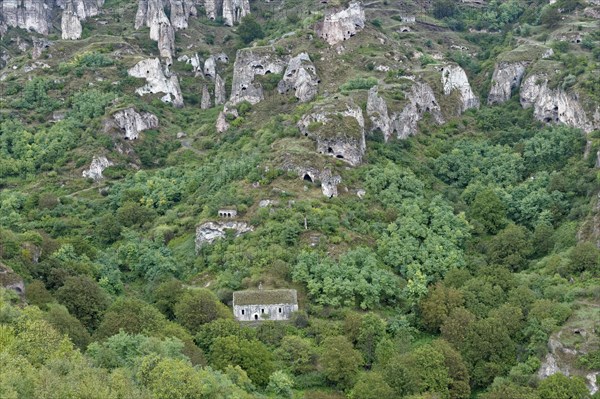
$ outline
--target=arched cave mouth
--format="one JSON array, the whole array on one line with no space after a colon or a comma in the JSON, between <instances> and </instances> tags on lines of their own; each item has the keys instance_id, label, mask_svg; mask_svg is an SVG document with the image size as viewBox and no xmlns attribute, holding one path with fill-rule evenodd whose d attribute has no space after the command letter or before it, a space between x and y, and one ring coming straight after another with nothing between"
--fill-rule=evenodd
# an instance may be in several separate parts
<instances>
[{"instance_id":1,"label":"arched cave mouth","mask_svg":"<svg viewBox=\"0 0 600 399\"><path fill-rule=\"evenodd\" d=\"M313 180L307 172L305 175L304 173L303 180L307 181L311 183L313 183Z\"/></svg>"}]
</instances>

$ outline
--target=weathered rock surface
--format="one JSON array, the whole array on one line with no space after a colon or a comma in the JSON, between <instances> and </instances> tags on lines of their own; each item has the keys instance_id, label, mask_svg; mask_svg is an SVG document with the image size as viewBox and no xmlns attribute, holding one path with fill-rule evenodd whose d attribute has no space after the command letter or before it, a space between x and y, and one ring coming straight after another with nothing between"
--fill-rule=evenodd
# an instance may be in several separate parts
<instances>
[{"instance_id":1,"label":"weathered rock surface","mask_svg":"<svg viewBox=\"0 0 600 399\"><path fill-rule=\"evenodd\" d=\"M523 77L527 66L530 62L502 62L496 65L492 78L492 84L488 98L488 104L491 105L504 103L509 100L513 91L520 86Z\"/></svg>"},{"instance_id":2,"label":"weathered rock surface","mask_svg":"<svg viewBox=\"0 0 600 399\"><path fill-rule=\"evenodd\" d=\"M408 96L410 102L398 116L394 123L398 138L404 139L417 133L418 129L418 123L422 118L425 113L430 113L433 117L435 122L442 125L444 122L440 107L436 99L432 88L426 83L415 82L412 87L411 91Z\"/></svg>"},{"instance_id":3,"label":"weathered rock surface","mask_svg":"<svg viewBox=\"0 0 600 399\"><path fill-rule=\"evenodd\" d=\"M193 67L193 71L197 73L202 72L202 68L200 59L197 53L194 54L190 56L186 55L183 55L177 58L177 61L181 62L185 62L185 63L190 65Z\"/></svg>"},{"instance_id":4,"label":"weathered rock surface","mask_svg":"<svg viewBox=\"0 0 600 399\"><path fill-rule=\"evenodd\" d=\"M135 66L128 70L128 74L134 77L146 79L147 84L135 91L141 96L145 94L156 93L165 93L161 100L166 103L171 103L177 107L183 106L183 99L177 76L171 73L165 68L164 70L158 58L146 59L138 62Z\"/></svg>"},{"instance_id":5,"label":"weathered rock surface","mask_svg":"<svg viewBox=\"0 0 600 399\"><path fill-rule=\"evenodd\" d=\"M164 10L164 5L162 0L139 0L134 27L138 29L145 25L150 28L150 39L157 42L160 56L171 60L174 53L174 29Z\"/></svg>"},{"instance_id":6,"label":"weathered rock surface","mask_svg":"<svg viewBox=\"0 0 600 399\"><path fill-rule=\"evenodd\" d=\"M92 179L99 182L103 177L102 172L108 167L113 165L113 162L109 161L105 156L94 156L90 165L89 169L83 171L82 173L83 177Z\"/></svg>"},{"instance_id":7,"label":"weathered rock surface","mask_svg":"<svg viewBox=\"0 0 600 399\"><path fill-rule=\"evenodd\" d=\"M79 18L76 13L71 4L73 4L69 2L66 9L63 12L61 18L61 35L62 39L67 40L75 40L80 38L82 33L82 27Z\"/></svg>"},{"instance_id":8,"label":"weathered rock surface","mask_svg":"<svg viewBox=\"0 0 600 399\"><path fill-rule=\"evenodd\" d=\"M318 153L329 155L342 160L353 166L360 164L366 148L364 125L364 120L361 108L351 103L333 104L316 105L312 112L303 116L298 123L299 130L306 136L315 139Z\"/></svg>"},{"instance_id":9,"label":"weathered rock surface","mask_svg":"<svg viewBox=\"0 0 600 399\"><path fill-rule=\"evenodd\" d=\"M270 47L266 48L253 48L241 49L237 51L236 59L234 65L232 88L230 102L234 105L243 101L247 101L254 105L264 99L262 86L258 83L254 82L256 75L264 75L270 73L282 73L286 65L285 61L278 57Z\"/></svg>"},{"instance_id":10,"label":"weathered rock surface","mask_svg":"<svg viewBox=\"0 0 600 399\"><path fill-rule=\"evenodd\" d=\"M34 31L43 35L48 35L51 25L51 13L53 4L53 0L30 0L26 1L20 0L3 0L0 4L0 20L3 20L5 26L19 28Z\"/></svg>"},{"instance_id":11,"label":"weathered rock surface","mask_svg":"<svg viewBox=\"0 0 600 399\"><path fill-rule=\"evenodd\" d=\"M388 141L390 137L392 137L395 128L393 119L389 116L387 104L384 99L379 96L377 86L373 86L369 91L366 108L367 116L370 118L372 127L370 131L374 131L378 129L382 132L385 141Z\"/></svg>"},{"instance_id":12,"label":"weathered rock surface","mask_svg":"<svg viewBox=\"0 0 600 399\"><path fill-rule=\"evenodd\" d=\"M215 105L220 105L225 103L226 101L226 92L225 83L223 79L217 73L215 80Z\"/></svg>"},{"instance_id":13,"label":"weathered rock surface","mask_svg":"<svg viewBox=\"0 0 600 399\"><path fill-rule=\"evenodd\" d=\"M139 138L139 133L145 130L157 128L159 125L159 120L154 114L147 112L138 113L135 109L131 107L114 113L112 116L119 128L125 131L125 139L132 140Z\"/></svg>"},{"instance_id":14,"label":"weathered rock surface","mask_svg":"<svg viewBox=\"0 0 600 399\"><path fill-rule=\"evenodd\" d=\"M222 0L204 0L204 6L206 14L206 15L209 19L214 20L218 17L216 16L222 15L222 10L223 4Z\"/></svg>"},{"instance_id":15,"label":"weathered rock surface","mask_svg":"<svg viewBox=\"0 0 600 399\"><path fill-rule=\"evenodd\" d=\"M216 124L216 128L217 132L222 133L229 129L230 125L227 119L227 115L233 116L235 118L239 117L237 110L228 103L224 107L223 111L220 112L217 118Z\"/></svg>"},{"instance_id":16,"label":"weathered rock surface","mask_svg":"<svg viewBox=\"0 0 600 399\"><path fill-rule=\"evenodd\" d=\"M227 230L233 231L233 233L236 237L248 232L253 231L253 227L244 222L232 221L225 222L207 222L201 225L196 228L196 235L195 242L197 251L203 244L209 244L220 238L224 238Z\"/></svg>"},{"instance_id":17,"label":"weathered rock surface","mask_svg":"<svg viewBox=\"0 0 600 399\"><path fill-rule=\"evenodd\" d=\"M201 106L200 104L201 109L209 109L211 106L211 98L207 84L203 85L201 100Z\"/></svg>"},{"instance_id":18,"label":"weathered rock surface","mask_svg":"<svg viewBox=\"0 0 600 399\"><path fill-rule=\"evenodd\" d=\"M461 102L461 106L460 113L472 108L479 108L480 102L473 92L465 72L459 65L450 65L442 68L442 81L444 93L446 96L450 95L453 91L458 90L460 94Z\"/></svg>"},{"instance_id":19,"label":"weathered rock surface","mask_svg":"<svg viewBox=\"0 0 600 399\"><path fill-rule=\"evenodd\" d=\"M315 67L307 53L303 52L289 60L287 67L284 73L283 79L278 83L278 91L282 94L291 90L295 90L295 96L302 102L306 102L311 100L317 95L319 80L317 76Z\"/></svg>"},{"instance_id":20,"label":"weathered rock surface","mask_svg":"<svg viewBox=\"0 0 600 399\"><path fill-rule=\"evenodd\" d=\"M22 297L25 293L25 288L24 283L22 278L9 267L1 263L0 264L0 287L10 290L14 291Z\"/></svg>"},{"instance_id":21,"label":"weathered rock surface","mask_svg":"<svg viewBox=\"0 0 600 399\"><path fill-rule=\"evenodd\" d=\"M36 60L40 58L44 50L50 47L53 43L50 41L43 38L34 38L36 37L32 38L33 44L32 55L32 59Z\"/></svg>"},{"instance_id":22,"label":"weathered rock surface","mask_svg":"<svg viewBox=\"0 0 600 399\"><path fill-rule=\"evenodd\" d=\"M170 19L172 27L177 30L182 29L186 29L188 26L188 18L191 16L197 16L197 11L194 2L191 0L170 0Z\"/></svg>"},{"instance_id":23,"label":"weathered rock surface","mask_svg":"<svg viewBox=\"0 0 600 399\"><path fill-rule=\"evenodd\" d=\"M320 175L321 187L323 195L330 198L339 196L338 195L337 185L341 183L341 177L338 175L333 175L330 169L325 169Z\"/></svg>"},{"instance_id":24,"label":"weathered rock surface","mask_svg":"<svg viewBox=\"0 0 600 399\"><path fill-rule=\"evenodd\" d=\"M207 77L211 79L215 79L216 75L216 61L214 56L211 56L207 58L207 59L204 63L203 72L205 77Z\"/></svg>"},{"instance_id":25,"label":"weathered rock surface","mask_svg":"<svg viewBox=\"0 0 600 399\"><path fill-rule=\"evenodd\" d=\"M235 24L240 22L242 18L250 13L250 7L249 0L223 0L223 6L222 11L223 23L228 26L232 26Z\"/></svg>"},{"instance_id":26,"label":"weathered rock surface","mask_svg":"<svg viewBox=\"0 0 600 399\"><path fill-rule=\"evenodd\" d=\"M330 11L321 23L317 24L317 34L331 45L334 45L350 38L363 29L365 24L365 13L361 2L351 2L347 9L336 11Z\"/></svg>"},{"instance_id":27,"label":"weathered rock surface","mask_svg":"<svg viewBox=\"0 0 600 399\"><path fill-rule=\"evenodd\" d=\"M559 123L574 127L579 128L588 133L594 130L596 123L592 122L587 116L582 106L576 93L569 93L559 88L551 89L548 85L548 79L544 76L535 74L526 78L521 87L520 94L520 100L521 104L525 109L533 106L535 118L545 123Z\"/></svg>"}]
</instances>

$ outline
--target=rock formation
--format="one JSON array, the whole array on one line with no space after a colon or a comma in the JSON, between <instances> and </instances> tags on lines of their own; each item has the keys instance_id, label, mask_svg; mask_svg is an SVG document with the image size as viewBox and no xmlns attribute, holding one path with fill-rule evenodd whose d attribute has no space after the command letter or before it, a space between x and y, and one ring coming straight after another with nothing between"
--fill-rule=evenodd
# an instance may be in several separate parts
<instances>
[{"instance_id":1,"label":"rock formation","mask_svg":"<svg viewBox=\"0 0 600 399\"><path fill-rule=\"evenodd\" d=\"M125 139L132 140L139 138L139 133L145 130L157 128L159 125L159 120L154 114L147 112L138 113L133 107L131 107L117 112L112 115L113 118L119 128L125 131Z\"/></svg>"},{"instance_id":2,"label":"rock formation","mask_svg":"<svg viewBox=\"0 0 600 399\"><path fill-rule=\"evenodd\" d=\"M207 59L204 63L203 72L205 77L209 78L214 80L216 76L216 62L215 57L211 56L207 58Z\"/></svg>"},{"instance_id":3,"label":"rock formation","mask_svg":"<svg viewBox=\"0 0 600 399\"><path fill-rule=\"evenodd\" d=\"M250 7L249 0L223 0L223 7L222 11L223 23L228 26L232 26L235 24L240 22L242 18L250 13Z\"/></svg>"},{"instance_id":4,"label":"rock formation","mask_svg":"<svg viewBox=\"0 0 600 399\"><path fill-rule=\"evenodd\" d=\"M197 16L197 11L194 4L193 0L170 0L170 21L173 28L177 30L182 29L186 29L188 26L188 20L189 16Z\"/></svg>"},{"instance_id":5,"label":"rock formation","mask_svg":"<svg viewBox=\"0 0 600 399\"><path fill-rule=\"evenodd\" d=\"M217 239L224 238L227 230L233 231L235 237L239 236L245 233L253 231L253 227L244 222L232 221L227 221L225 222L207 222L201 225L196 228L196 239L195 237L196 250L199 250L202 245L212 243Z\"/></svg>"},{"instance_id":6,"label":"rock formation","mask_svg":"<svg viewBox=\"0 0 600 399\"><path fill-rule=\"evenodd\" d=\"M223 79L217 73L215 80L215 105L220 105L225 103L226 101L226 92L225 83Z\"/></svg>"},{"instance_id":7,"label":"rock formation","mask_svg":"<svg viewBox=\"0 0 600 399\"><path fill-rule=\"evenodd\" d=\"M216 123L216 128L217 132L222 133L228 130L230 126L227 117L228 115L236 119L239 115L237 109L233 107L227 103L219 114Z\"/></svg>"},{"instance_id":8,"label":"rock formation","mask_svg":"<svg viewBox=\"0 0 600 399\"><path fill-rule=\"evenodd\" d=\"M0 13L7 28L10 27L20 28L33 31L43 35L48 35L51 25L51 12L54 1L50 0L30 0L26 1L20 0L3 0L0 4Z\"/></svg>"},{"instance_id":9,"label":"rock formation","mask_svg":"<svg viewBox=\"0 0 600 399\"><path fill-rule=\"evenodd\" d=\"M535 118L545 123L560 123L581 129L587 133L591 132L595 128L595 124L589 120L582 106L576 93L569 93L560 88L552 89L548 87L548 79L546 76L533 74L525 79L521 87L520 94L520 100L521 104L525 109L533 106Z\"/></svg>"},{"instance_id":10,"label":"rock formation","mask_svg":"<svg viewBox=\"0 0 600 399\"><path fill-rule=\"evenodd\" d=\"M108 167L114 164L104 156L94 156L90 165L89 169L83 171L82 173L83 177L92 179L99 182L103 177L102 172Z\"/></svg>"},{"instance_id":11,"label":"rock formation","mask_svg":"<svg viewBox=\"0 0 600 399\"><path fill-rule=\"evenodd\" d=\"M73 9L72 2L68 2L66 9L62 12L61 23L61 35L62 39L67 40L75 40L80 38L82 33L82 27L78 16L77 15L75 10Z\"/></svg>"},{"instance_id":12,"label":"rock formation","mask_svg":"<svg viewBox=\"0 0 600 399\"><path fill-rule=\"evenodd\" d=\"M211 99L208 87L205 83L203 86L201 100L201 106L200 104L201 109L209 109L211 106Z\"/></svg>"},{"instance_id":13,"label":"rock formation","mask_svg":"<svg viewBox=\"0 0 600 399\"><path fill-rule=\"evenodd\" d=\"M53 43L50 41L46 39L42 38L34 38L36 37L32 38L33 44L32 55L32 59L36 60L40 58L44 50L50 47Z\"/></svg>"},{"instance_id":14,"label":"rock formation","mask_svg":"<svg viewBox=\"0 0 600 399\"><path fill-rule=\"evenodd\" d=\"M231 93L230 102L234 105L246 100L252 104L256 104L264 98L262 87L259 83L254 82L256 75L264 75L270 73L282 73L286 65L284 61L274 53L270 47L268 48L253 48L241 49L237 51L236 59L234 65L232 89Z\"/></svg>"},{"instance_id":15,"label":"rock formation","mask_svg":"<svg viewBox=\"0 0 600 399\"><path fill-rule=\"evenodd\" d=\"M181 62L185 62L185 63L190 65L193 67L193 71L197 74L202 72L202 69L200 59L197 53L194 54L190 56L186 55L183 55L177 58L177 61Z\"/></svg>"},{"instance_id":16,"label":"rock formation","mask_svg":"<svg viewBox=\"0 0 600 399\"><path fill-rule=\"evenodd\" d=\"M325 169L320 175L321 187L323 195L330 198L339 196L338 195L337 185L341 183L341 177L338 175L333 175L330 169Z\"/></svg>"},{"instance_id":17,"label":"rock formation","mask_svg":"<svg viewBox=\"0 0 600 399\"><path fill-rule=\"evenodd\" d=\"M317 25L317 34L331 45L334 45L348 39L364 28L365 22L365 13L361 2L352 2L346 9L339 11L334 11L327 14L322 22Z\"/></svg>"},{"instance_id":18,"label":"rock formation","mask_svg":"<svg viewBox=\"0 0 600 399\"><path fill-rule=\"evenodd\" d=\"M514 90L519 87L527 66L530 62L502 62L496 65L492 78L492 86L488 98L488 104L491 105L504 103L509 100L513 91Z\"/></svg>"},{"instance_id":19,"label":"rock formation","mask_svg":"<svg viewBox=\"0 0 600 399\"><path fill-rule=\"evenodd\" d=\"M312 100L317 94L319 80L316 74L316 69L307 53L303 52L295 57L291 58L284 73L283 79L278 83L278 91L282 94L291 90L295 90L295 96L302 102L306 102Z\"/></svg>"},{"instance_id":20,"label":"rock formation","mask_svg":"<svg viewBox=\"0 0 600 399\"><path fill-rule=\"evenodd\" d=\"M147 84L135 91L141 96L145 94L156 93L165 93L161 100L166 103L171 103L177 107L183 107L183 99L177 76L173 74L169 73L167 69L163 70L159 58L145 59L137 63L135 66L128 70L128 74L134 77L146 79Z\"/></svg>"},{"instance_id":21,"label":"rock formation","mask_svg":"<svg viewBox=\"0 0 600 399\"><path fill-rule=\"evenodd\" d=\"M22 278L9 267L1 263L0 264L0 287L10 290L14 291L22 297L25 293L25 288L24 283Z\"/></svg>"},{"instance_id":22,"label":"rock formation","mask_svg":"<svg viewBox=\"0 0 600 399\"><path fill-rule=\"evenodd\" d=\"M472 108L479 108L480 102L473 92L468 80L468 78L464 70L459 65L450 65L442 68L442 80L444 95L448 96L455 90L459 90L461 101L461 108L459 112L460 113Z\"/></svg>"},{"instance_id":23,"label":"rock formation","mask_svg":"<svg viewBox=\"0 0 600 399\"><path fill-rule=\"evenodd\" d=\"M214 20L219 16L222 15L222 10L223 4L222 0L204 0L204 6L206 14L206 15L209 19Z\"/></svg>"},{"instance_id":24,"label":"rock formation","mask_svg":"<svg viewBox=\"0 0 600 399\"><path fill-rule=\"evenodd\" d=\"M404 139L417 133L418 129L418 123L423 117L424 113L430 113L436 123L441 124L444 122L440 107L430 86L426 83L414 82L409 93L407 95L408 102L400 112L390 113L387 105L384 99L379 96L378 89L374 87L370 89L367 104L367 116L371 119L372 131L377 129L381 130L386 141L395 133L397 138Z\"/></svg>"},{"instance_id":25,"label":"rock formation","mask_svg":"<svg viewBox=\"0 0 600 399\"><path fill-rule=\"evenodd\" d=\"M317 143L317 151L322 154L329 155L342 160L353 166L360 164L366 148L363 113L360 108L351 103L344 103L340 104L328 104L316 105L311 113L304 115L298 123L298 127L305 136L315 139Z\"/></svg>"},{"instance_id":26,"label":"rock formation","mask_svg":"<svg viewBox=\"0 0 600 399\"><path fill-rule=\"evenodd\" d=\"M164 11L164 5L162 0L139 0L135 21L135 29L138 29L145 25L150 28L150 39L158 42L159 53L161 57L167 58L170 62L174 53L174 29Z\"/></svg>"}]
</instances>

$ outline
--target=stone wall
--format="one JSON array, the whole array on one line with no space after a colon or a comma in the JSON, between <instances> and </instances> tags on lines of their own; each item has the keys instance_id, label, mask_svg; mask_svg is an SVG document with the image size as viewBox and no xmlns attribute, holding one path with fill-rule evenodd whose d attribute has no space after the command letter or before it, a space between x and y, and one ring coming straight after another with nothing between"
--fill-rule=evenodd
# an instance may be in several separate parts
<instances>
[{"instance_id":1,"label":"stone wall","mask_svg":"<svg viewBox=\"0 0 600 399\"><path fill-rule=\"evenodd\" d=\"M298 311L298 304L285 304L263 305L258 304L256 305L234 305L233 310L235 318L240 321L250 321L273 320L290 320L292 313Z\"/></svg>"}]
</instances>

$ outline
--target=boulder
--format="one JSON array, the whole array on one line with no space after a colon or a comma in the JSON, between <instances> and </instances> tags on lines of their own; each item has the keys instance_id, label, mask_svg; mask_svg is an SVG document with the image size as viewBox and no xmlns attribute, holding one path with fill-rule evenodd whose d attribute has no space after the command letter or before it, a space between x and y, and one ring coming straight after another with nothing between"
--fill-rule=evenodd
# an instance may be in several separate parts
<instances>
[{"instance_id":1,"label":"boulder","mask_svg":"<svg viewBox=\"0 0 600 399\"><path fill-rule=\"evenodd\" d=\"M189 16L197 16L197 11L194 2L191 0L170 0L170 21L173 28L177 30L182 29L186 29L188 26L188 20Z\"/></svg>"},{"instance_id":2,"label":"boulder","mask_svg":"<svg viewBox=\"0 0 600 399\"><path fill-rule=\"evenodd\" d=\"M278 83L278 91L282 94L291 90L295 90L295 96L302 102L307 102L312 100L317 94L319 80L316 73L316 69L307 53L303 52L289 60L287 67L284 73L283 79Z\"/></svg>"},{"instance_id":3,"label":"boulder","mask_svg":"<svg viewBox=\"0 0 600 399\"><path fill-rule=\"evenodd\" d=\"M527 66L529 62L524 61L522 62L502 62L496 65L492 78L492 85L488 97L488 104L491 105L504 103L509 100L513 91L519 87Z\"/></svg>"},{"instance_id":4,"label":"boulder","mask_svg":"<svg viewBox=\"0 0 600 399\"><path fill-rule=\"evenodd\" d=\"M351 2L347 9L329 11L322 22L317 25L316 30L317 34L332 46L350 38L363 29L365 24L365 13L361 2Z\"/></svg>"},{"instance_id":5,"label":"boulder","mask_svg":"<svg viewBox=\"0 0 600 399\"><path fill-rule=\"evenodd\" d=\"M171 103L176 107L183 107L183 99L177 76L171 73L165 68L164 70L158 58L153 59L145 59L137 63L135 66L128 70L128 74L134 77L146 79L147 84L137 89L135 92L141 96L145 94L156 93L165 93L161 100L166 103Z\"/></svg>"},{"instance_id":6,"label":"boulder","mask_svg":"<svg viewBox=\"0 0 600 399\"><path fill-rule=\"evenodd\" d=\"M260 84L254 82L256 75L264 75L270 73L282 73L286 65L285 61L275 54L271 47L264 47L262 48L253 48L241 49L237 51L236 58L234 65L232 87L230 101L234 106L243 101L247 101L254 105L263 99L263 90Z\"/></svg>"},{"instance_id":7,"label":"boulder","mask_svg":"<svg viewBox=\"0 0 600 399\"><path fill-rule=\"evenodd\" d=\"M444 95L448 96L449 95L456 90L459 92L461 103L460 113L472 108L479 108L480 102L473 92L465 72L459 65L449 65L442 68L442 76L441 78L443 87Z\"/></svg>"},{"instance_id":8,"label":"boulder","mask_svg":"<svg viewBox=\"0 0 600 399\"><path fill-rule=\"evenodd\" d=\"M99 182L103 177L102 172L108 167L114 164L104 156L94 156L90 165L90 167L82 172L83 177L92 179Z\"/></svg>"},{"instance_id":9,"label":"boulder","mask_svg":"<svg viewBox=\"0 0 600 399\"><path fill-rule=\"evenodd\" d=\"M53 43L50 41L46 39L42 38L34 38L36 37L32 38L33 44L32 55L32 59L36 60L40 58L44 50L50 47Z\"/></svg>"},{"instance_id":10,"label":"boulder","mask_svg":"<svg viewBox=\"0 0 600 399\"><path fill-rule=\"evenodd\" d=\"M227 115L231 115L236 118L239 116L237 110L228 103L226 103L223 110L219 114L217 118L216 124L216 128L217 132L222 133L229 129L230 125L227 119Z\"/></svg>"},{"instance_id":11,"label":"boulder","mask_svg":"<svg viewBox=\"0 0 600 399\"><path fill-rule=\"evenodd\" d=\"M233 232L234 236L237 237L248 232L253 231L253 227L245 222L233 221L226 221L222 222L207 222L201 225L196 228L196 234L195 243L197 252L203 245L212 243L216 240L225 237L228 230Z\"/></svg>"},{"instance_id":12,"label":"boulder","mask_svg":"<svg viewBox=\"0 0 600 399\"><path fill-rule=\"evenodd\" d=\"M138 113L133 107L131 107L117 112L112 115L115 122L119 128L125 131L125 139L132 140L137 139L141 131L158 128L159 124L159 120L154 114L147 112Z\"/></svg>"}]
</instances>

